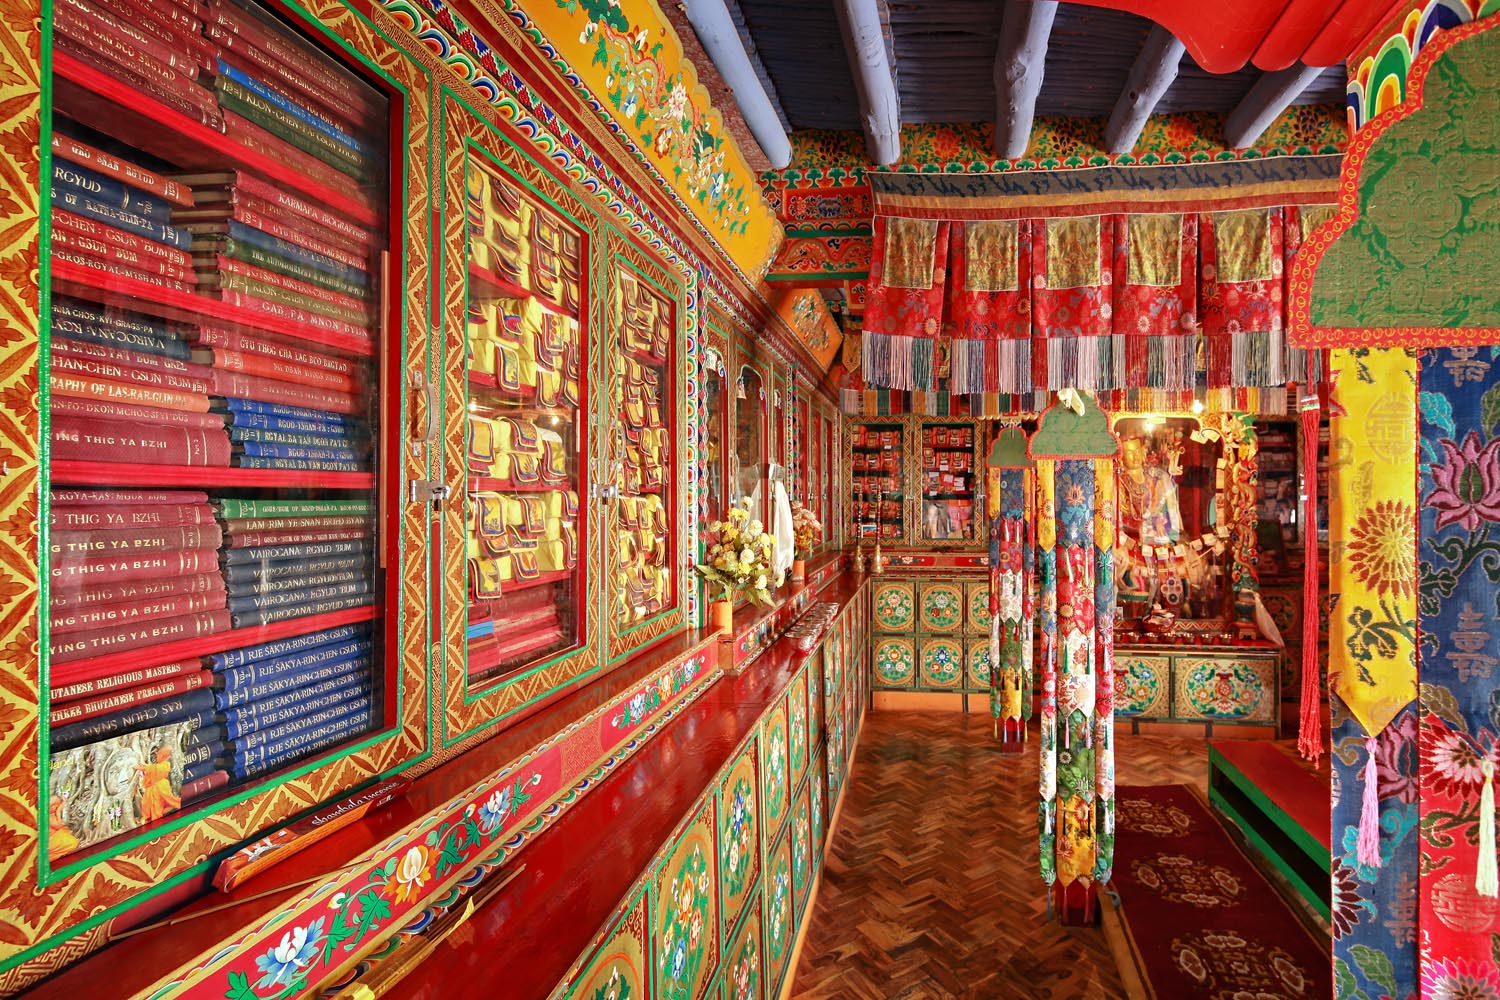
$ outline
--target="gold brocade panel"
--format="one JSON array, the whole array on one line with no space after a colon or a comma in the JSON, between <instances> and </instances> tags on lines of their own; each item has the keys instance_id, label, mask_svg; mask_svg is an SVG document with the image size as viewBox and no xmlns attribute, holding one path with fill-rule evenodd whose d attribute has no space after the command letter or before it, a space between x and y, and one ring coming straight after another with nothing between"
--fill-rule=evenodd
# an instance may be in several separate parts
<instances>
[{"instance_id":1,"label":"gold brocade panel","mask_svg":"<svg viewBox=\"0 0 1500 1000\"><path fill-rule=\"evenodd\" d=\"M933 220L893 218L886 221L886 238L884 250L884 284L889 287L917 289L929 289L933 283L938 222Z\"/></svg>"},{"instance_id":2,"label":"gold brocade panel","mask_svg":"<svg viewBox=\"0 0 1500 1000\"><path fill-rule=\"evenodd\" d=\"M1046 287L1053 290L1097 286L1101 283L1100 217L1093 216L1077 218L1054 218L1046 220Z\"/></svg>"},{"instance_id":3,"label":"gold brocade panel","mask_svg":"<svg viewBox=\"0 0 1500 1000\"><path fill-rule=\"evenodd\" d=\"M1135 214L1125 216L1127 227L1127 284L1169 288L1178 285L1181 280L1183 218L1181 214L1152 215Z\"/></svg>"},{"instance_id":4,"label":"gold brocade panel","mask_svg":"<svg viewBox=\"0 0 1500 1000\"><path fill-rule=\"evenodd\" d=\"M1019 222L1012 220L969 222L964 227L966 266L964 287L966 291L1016 291L1019 283Z\"/></svg>"},{"instance_id":5,"label":"gold brocade panel","mask_svg":"<svg viewBox=\"0 0 1500 1000\"><path fill-rule=\"evenodd\" d=\"M1215 236L1217 255L1217 281L1223 283L1238 283L1267 280L1273 276L1272 252L1270 228L1270 212L1264 208L1214 214Z\"/></svg>"}]
</instances>

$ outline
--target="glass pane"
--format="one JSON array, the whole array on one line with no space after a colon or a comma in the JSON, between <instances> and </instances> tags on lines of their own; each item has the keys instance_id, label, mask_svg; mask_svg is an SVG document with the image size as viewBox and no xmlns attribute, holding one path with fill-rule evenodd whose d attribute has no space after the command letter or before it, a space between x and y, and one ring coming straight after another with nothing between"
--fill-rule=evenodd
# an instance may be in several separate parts
<instances>
[{"instance_id":1,"label":"glass pane","mask_svg":"<svg viewBox=\"0 0 1500 1000\"><path fill-rule=\"evenodd\" d=\"M174 71L139 51L100 43L95 27L136 21L130 4L87 16L69 8L56 11L51 191L48 490L43 511L50 529L43 588L51 714L46 781L50 852L56 858L154 821L229 786L252 782L382 725L386 718L382 609L385 558L381 407L385 392L375 363L384 347L389 204L400 182L389 175L390 124L400 110L277 15L254 4L223 0L206 9L203 34L182 42L198 73ZM160 38L167 29L151 20L139 29ZM230 43L253 36L256 48Z\"/></svg>"},{"instance_id":2,"label":"glass pane","mask_svg":"<svg viewBox=\"0 0 1500 1000\"><path fill-rule=\"evenodd\" d=\"M578 645L583 573L579 558L579 489L583 444L579 408L582 343L578 316L584 243L581 232L503 176L484 156L471 148L466 167L468 294L467 560L469 581L468 670L471 679L498 676Z\"/></svg>"},{"instance_id":3,"label":"glass pane","mask_svg":"<svg viewBox=\"0 0 1500 1000\"><path fill-rule=\"evenodd\" d=\"M968 424L924 424L921 428L922 472L922 513L919 536L924 540L964 540L974 537L975 481L976 477L975 428Z\"/></svg>"},{"instance_id":4,"label":"glass pane","mask_svg":"<svg viewBox=\"0 0 1500 1000\"><path fill-rule=\"evenodd\" d=\"M751 519L765 521L765 504L766 454L765 431L766 393L763 381L758 371L746 366L741 369L737 387L735 412L736 428L735 443L737 464L735 489L737 499L747 498L751 499Z\"/></svg>"},{"instance_id":5,"label":"glass pane","mask_svg":"<svg viewBox=\"0 0 1500 1000\"><path fill-rule=\"evenodd\" d=\"M900 424L869 424L851 423L851 533L858 537L877 537L888 540L904 539L904 495L903 430Z\"/></svg>"},{"instance_id":6,"label":"glass pane","mask_svg":"<svg viewBox=\"0 0 1500 1000\"><path fill-rule=\"evenodd\" d=\"M700 449L701 461L700 474L703 484L700 522L705 525L722 519L725 511L723 478L723 440L725 397L724 375L716 369L705 372L703 399L703 418L700 428Z\"/></svg>"},{"instance_id":7,"label":"glass pane","mask_svg":"<svg viewBox=\"0 0 1500 1000\"><path fill-rule=\"evenodd\" d=\"M619 401L622 470L617 511L617 589L621 627L629 627L674 606L672 542L668 529L674 449L670 431L673 334L675 327L673 303L647 281L623 268L619 274L616 328L619 332L618 348L623 364Z\"/></svg>"}]
</instances>

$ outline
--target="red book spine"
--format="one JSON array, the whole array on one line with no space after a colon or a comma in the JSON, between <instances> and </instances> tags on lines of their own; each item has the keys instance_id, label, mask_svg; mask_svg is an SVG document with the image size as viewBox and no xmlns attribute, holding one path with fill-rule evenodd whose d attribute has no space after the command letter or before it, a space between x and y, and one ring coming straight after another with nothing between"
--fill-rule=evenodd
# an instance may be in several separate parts
<instances>
[{"instance_id":1,"label":"red book spine","mask_svg":"<svg viewBox=\"0 0 1500 1000\"><path fill-rule=\"evenodd\" d=\"M324 64L322 54L302 47L291 39L277 34L250 14L220 0L209 2L206 24L221 28L279 61L289 71L281 75L286 79L303 79L330 97L361 109L368 106L370 95L349 78L329 70Z\"/></svg>"},{"instance_id":2,"label":"red book spine","mask_svg":"<svg viewBox=\"0 0 1500 1000\"><path fill-rule=\"evenodd\" d=\"M60 250L67 254L88 259L104 265L117 264L141 276L165 278L185 286L196 281L196 274L190 270L154 257L145 257L131 250L102 242L91 237L75 233L67 227L54 224L51 243L54 253Z\"/></svg>"},{"instance_id":3,"label":"red book spine","mask_svg":"<svg viewBox=\"0 0 1500 1000\"><path fill-rule=\"evenodd\" d=\"M202 66L201 60L168 43L161 41L135 24L118 18L85 0L58 0L55 10L59 20L76 18L78 23L112 39L118 44L137 53L137 59L146 58L169 69L189 81L195 81Z\"/></svg>"},{"instance_id":4,"label":"red book spine","mask_svg":"<svg viewBox=\"0 0 1500 1000\"><path fill-rule=\"evenodd\" d=\"M372 238L358 240L331 229L313 219L257 197L236 191L229 201L208 201L188 209L173 209L173 224L214 222L232 219L272 232L271 226L283 226L285 230L316 242L309 246L294 237L282 236L318 252L324 252L323 247L333 248L339 254L349 255L360 262L354 266L367 270Z\"/></svg>"},{"instance_id":5,"label":"red book spine","mask_svg":"<svg viewBox=\"0 0 1500 1000\"><path fill-rule=\"evenodd\" d=\"M319 206L308 203L294 194L278 189L273 185L253 175L242 173L234 186L236 193L241 192L293 213L304 216L362 245L368 245L376 241L376 234L342 217Z\"/></svg>"},{"instance_id":6,"label":"red book spine","mask_svg":"<svg viewBox=\"0 0 1500 1000\"><path fill-rule=\"evenodd\" d=\"M50 494L52 506L70 506L108 504L128 506L207 504L210 498L205 490L137 490L54 488Z\"/></svg>"},{"instance_id":7,"label":"red book spine","mask_svg":"<svg viewBox=\"0 0 1500 1000\"><path fill-rule=\"evenodd\" d=\"M352 393L357 387L353 379L346 376L311 368L265 356L213 348L213 366L228 371L241 372L300 384Z\"/></svg>"},{"instance_id":8,"label":"red book spine","mask_svg":"<svg viewBox=\"0 0 1500 1000\"><path fill-rule=\"evenodd\" d=\"M171 94L200 113L212 113L217 107L211 92L196 82L197 68L192 66L187 73L158 60L119 37L103 19L103 15L86 13L75 8L59 7L55 12L55 22L59 35L75 42L121 68Z\"/></svg>"},{"instance_id":9,"label":"red book spine","mask_svg":"<svg viewBox=\"0 0 1500 1000\"><path fill-rule=\"evenodd\" d=\"M156 286L186 293L192 293L196 290L194 286L186 282L143 272L131 266L100 260L63 249L54 244L51 255L53 260L61 260L91 269L103 275L128 278Z\"/></svg>"},{"instance_id":10,"label":"red book spine","mask_svg":"<svg viewBox=\"0 0 1500 1000\"><path fill-rule=\"evenodd\" d=\"M220 522L226 532L232 537L249 532L297 530L302 531L318 529L359 528L368 531L372 523L369 517L361 515L332 515L320 517L279 518L234 518L224 519Z\"/></svg>"},{"instance_id":11,"label":"red book spine","mask_svg":"<svg viewBox=\"0 0 1500 1000\"><path fill-rule=\"evenodd\" d=\"M129 528L121 530L88 530L58 529L50 532L49 551L54 558L75 558L82 559L144 553L215 548L223 544L223 530L216 524L173 525L145 528Z\"/></svg>"},{"instance_id":12,"label":"red book spine","mask_svg":"<svg viewBox=\"0 0 1500 1000\"><path fill-rule=\"evenodd\" d=\"M216 261L214 269L221 272L238 275L288 290L346 309L353 310L368 315L369 304L356 298L326 289L223 255L215 255Z\"/></svg>"},{"instance_id":13,"label":"red book spine","mask_svg":"<svg viewBox=\"0 0 1500 1000\"><path fill-rule=\"evenodd\" d=\"M211 686L214 675L209 671L200 671L137 687L125 689L83 700L73 701L64 705L53 707L50 713L50 726L57 726L90 718L193 690Z\"/></svg>"},{"instance_id":14,"label":"red book spine","mask_svg":"<svg viewBox=\"0 0 1500 1000\"><path fill-rule=\"evenodd\" d=\"M58 158L81 165L131 186L154 194L176 205L189 206L193 204L192 190L174 180L154 173L125 160L54 131L51 140L52 153Z\"/></svg>"},{"instance_id":15,"label":"red book spine","mask_svg":"<svg viewBox=\"0 0 1500 1000\"><path fill-rule=\"evenodd\" d=\"M48 522L53 529L76 530L119 530L190 525L204 525L216 523L214 506L206 503L192 504L167 504L143 506L131 505L91 505L69 506L53 505Z\"/></svg>"},{"instance_id":16,"label":"red book spine","mask_svg":"<svg viewBox=\"0 0 1500 1000\"><path fill-rule=\"evenodd\" d=\"M253 548L265 546L299 544L317 542L356 540L368 537L369 529L358 528L350 529L329 529L298 531L256 531L231 534L228 540L228 548Z\"/></svg>"},{"instance_id":17,"label":"red book spine","mask_svg":"<svg viewBox=\"0 0 1500 1000\"><path fill-rule=\"evenodd\" d=\"M85 663L72 665L77 669L52 672L50 698L52 705L93 697L111 691L140 686L184 675L196 673L202 669L201 660L194 659L185 661L122 671L117 667L104 672L93 671L99 676L91 676ZM71 679L59 679L61 673L71 674Z\"/></svg>"},{"instance_id":18,"label":"red book spine","mask_svg":"<svg viewBox=\"0 0 1500 1000\"><path fill-rule=\"evenodd\" d=\"M228 771L216 770L205 776L183 784L181 789L180 800L183 806L187 805L205 797L215 791L227 786L229 779Z\"/></svg>"},{"instance_id":19,"label":"red book spine","mask_svg":"<svg viewBox=\"0 0 1500 1000\"><path fill-rule=\"evenodd\" d=\"M51 399L51 413L55 416L68 416L164 425L195 429L223 429L224 419L218 414L164 409L59 395Z\"/></svg>"},{"instance_id":20,"label":"red book spine","mask_svg":"<svg viewBox=\"0 0 1500 1000\"><path fill-rule=\"evenodd\" d=\"M89 357L82 357L70 352L52 354L51 371L134 385L173 390L186 393L209 393L212 383L212 370L203 365L205 378L112 363Z\"/></svg>"},{"instance_id":21,"label":"red book spine","mask_svg":"<svg viewBox=\"0 0 1500 1000\"><path fill-rule=\"evenodd\" d=\"M242 145L267 157L281 162L314 180L347 196L368 202L367 196L353 179L235 113L226 111L223 115L224 129L227 135Z\"/></svg>"},{"instance_id":22,"label":"red book spine","mask_svg":"<svg viewBox=\"0 0 1500 1000\"><path fill-rule=\"evenodd\" d=\"M370 330L351 323L333 319L231 289L214 289L212 293L226 304L269 319L300 323L327 332L367 341L371 338Z\"/></svg>"},{"instance_id":23,"label":"red book spine","mask_svg":"<svg viewBox=\"0 0 1500 1000\"><path fill-rule=\"evenodd\" d=\"M190 99L167 86L132 69L133 63L122 63L112 56L96 51L88 41L77 41L61 32L54 35L54 46L56 50L166 106L218 132L225 132L225 122L215 106L213 110L204 107L194 99Z\"/></svg>"},{"instance_id":24,"label":"red book spine","mask_svg":"<svg viewBox=\"0 0 1500 1000\"><path fill-rule=\"evenodd\" d=\"M201 19L179 5L172 3L153 3L148 0L96 0L100 5L124 19L133 21L145 30L154 30L151 25L157 26L170 32L172 37L184 44L191 46L203 54L205 68L212 68L213 47L202 34L203 24Z\"/></svg>"},{"instance_id":25,"label":"red book spine","mask_svg":"<svg viewBox=\"0 0 1500 1000\"><path fill-rule=\"evenodd\" d=\"M266 216L242 204L235 204L223 208L222 216L244 223L270 235L313 251L350 267L366 271L369 266L368 254L350 252L330 244L307 232L307 227L314 225L310 220L299 220L302 224L290 223ZM191 231L196 231L193 227L199 223L184 222L174 213L173 224L184 226Z\"/></svg>"},{"instance_id":26,"label":"red book spine","mask_svg":"<svg viewBox=\"0 0 1500 1000\"><path fill-rule=\"evenodd\" d=\"M204 573L157 580L124 581L66 592L49 593L49 606L54 614L60 611L87 609L106 605L165 598L188 594L204 594L226 589L222 575Z\"/></svg>"},{"instance_id":27,"label":"red book spine","mask_svg":"<svg viewBox=\"0 0 1500 1000\"><path fill-rule=\"evenodd\" d=\"M126 556L109 556L92 559L54 563L49 568L49 577L54 588L73 590L111 583L199 573L217 573L220 569L218 548Z\"/></svg>"},{"instance_id":28,"label":"red book spine","mask_svg":"<svg viewBox=\"0 0 1500 1000\"><path fill-rule=\"evenodd\" d=\"M141 624L85 631L55 638L52 644L50 659L52 663L62 663L112 653L146 648L178 640L196 638L231 630L232 624L228 610L217 610L146 622Z\"/></svg>"},{"instance_id":29,"label":"red book spine","mask_svg":"<svg viewBox=\"0 0 1500 1000\"><path fill-rule=\"evenodd\" d=\"M179 428L156 424L130 424L80 418L57 418L52 421L52 458L66 460L208 467L228 467L231 452L229 438L224 430Z\"/></svg>"},{"instance_id":30,"label":"red book spine","mask_svg":"<svg viewBox=\"0 0 1500 1000\"><path fill-rule=\"evenodd\" d=\"M182 410L199 413L208 413L209 401L207 395L167 389L160 389L52 372L48 378L52 394L71 396L94 400L132 404L140 406Z\"/></svg>"},{"instance_id":31,"label":"red book spine","mask_svg":"<svg viewBox=\"0 0 1500 1000\"><path fill-rule=\"evenodd\" d=\"M51 627L53 636L101 628L128 625L159 618L221 609L227 607L227 593L222 585L217 591L144 600L70 611L52 611Z\"/></svg>"},{"instance_id":32,"label":"red book spine","mask_svg":"<svg viewBox=\"0 0 1500 1000\"><path fill-rule=\"evenodd\" d=\"M144 34L169 51L191 57L197 70L201 71L213 68L213 50L202 34L179 30L169 24L170 17L165 19L138 8L133 0L89 0L96 8L118 20L121 24L134 31ZM164 10L172 11L171 5L162 5Z\"/></svg>"},{"instance_id":33,"label":"red book spine","mask_svg":"<svg viewBox=\"0 0 1500 1000\"><path fill-rule=\"evenodd\" d=\"M367 267L370 254L369 246L374 242L374 236L362 230L352 235L327 225L316 219L254 195L246 193L242 199L236 198L245 208L282 224L307 233L311 236L356 257L361 263L356 266Z\"/></svg>"},{"instance_id":34,"label":"red book spine","mask_svg":"<svg viewBox=\"0 0 1500 1000\"><path fill-rule=\"evenodd\" d=\"M213 395L241 398L346 414L358 413L356 399L352 396L310 386L304 386L248 375L214 370Z\"/></svg>"},{"instance_id":35,"label":"red book spine","mask_svg":"<svg viewBox=\"0 0 1500 1000\"><path fill-rule=\"evenodd\" d=\"M194 280L191 255L187 251L90 219L54 207L52 213L52 230L54 239L63 231L126 250L145 258L152 258L178 269L184 281Z\"/></svg>"},{"instance_id":36,"label":"red book spine","mask_svg":"<svg viewBox=\"0 0 1500 1000\"><path fill-rule=\"evenodd\" d=\"M149 354L87 341L76 341L56 336L51 342L51 351L54 356L59 354L74 358L89 359L104 363L145 370L155 371L187 378L203 378L209 370L208 366L159 355Z\"/></svg>"},{"instance_id":37,"label":"red book spine","mask_svg":"<svg viewBox=\"0 0 1500 1000\"><path fill-rule=\"evenodd\" d=\"M308 351L273 340L232 330L205 326L198 333L194 342L203 346L263 355L311 368L317 368L345 375L353 376L361 370L357 364L349 360Z\"/></svg>"}]
</instances>

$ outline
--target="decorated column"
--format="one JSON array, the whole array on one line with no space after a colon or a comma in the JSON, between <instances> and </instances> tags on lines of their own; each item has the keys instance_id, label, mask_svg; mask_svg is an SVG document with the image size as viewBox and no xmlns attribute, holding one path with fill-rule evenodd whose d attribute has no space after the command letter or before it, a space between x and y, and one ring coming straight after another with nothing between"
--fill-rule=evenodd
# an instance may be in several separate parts
<instances>
[{"instance_id":1,"label":"decorated column","mask_svg":"<svg viewBox=\"0 0 1500 1000\"><path fill-rule=\"evenodd\" d=\"M1033 563L1034 559L1034 461L1028 456L1025 433L1017 426L1000 431L990 451L987 470L987 510L990 520L990 657L991 713L995 720L996 734L1005 749L1019 751L1026 738L1027 724L1032 716L1034 613Z\"/></svg>"},{"instance_id":2,"label":"decorated column","mask_svg":"<svg viewBox=\"0 0 1500 1000\"><path fill-rule=\"evenodd\" d=\"M1089 923L1094 919L1095 882L1110 876L1113 854L1113 697L1112 628L1114 605L1112 556L1116 515L1113 460L1119 448L1106 416L1091 398L1066 391L1043 416L1028 450L1036 461L1039 606L1043 641L1039 832L1041 873L1049 887L1058 886L1055 900L1062 923Z\"/></svg>"}]
</instances>

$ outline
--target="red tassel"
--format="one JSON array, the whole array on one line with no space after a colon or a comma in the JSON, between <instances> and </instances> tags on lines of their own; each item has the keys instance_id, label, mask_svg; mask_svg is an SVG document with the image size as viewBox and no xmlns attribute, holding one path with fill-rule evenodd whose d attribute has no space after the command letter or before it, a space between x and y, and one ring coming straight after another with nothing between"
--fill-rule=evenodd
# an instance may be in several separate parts
<instances>
[{"instance_id":1,"label":"red tassel","mask_svg":"<svg viewBox=\"0 0 1500 1000\"><path fill-rule=\"evenodd\" d=\"M1363 772L1363 789L1361 815L1359 820L1356 857L1361 866L1382 868L1379 845L1379 814L1377 766L1375 756L1378 744L1376 736L1367 736L1366 741L1367 759Z\"/></svg>"},{"instance_id":2,"label":"red tassel","mask_svg":"<svg viewBox=\"0 0 1500 1000\"><path fill-rule=\"evenodd\" d=\"M1317 539L1317 456L1319 426L1318 398L1310 383L1304 389L1301 404L1301 425L1303 433L1302 464L1302 483L1306 497L1304 503L1304 547L1305 553L1301 661L1302 674L1298 750L1305 759L1318 763L1323 751L1321 693L1319 654L1319 552ZM1308 369L1311 377L1312 364L1310 359Z\"/></svg>"}]
</instances>

